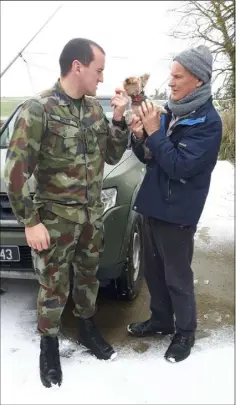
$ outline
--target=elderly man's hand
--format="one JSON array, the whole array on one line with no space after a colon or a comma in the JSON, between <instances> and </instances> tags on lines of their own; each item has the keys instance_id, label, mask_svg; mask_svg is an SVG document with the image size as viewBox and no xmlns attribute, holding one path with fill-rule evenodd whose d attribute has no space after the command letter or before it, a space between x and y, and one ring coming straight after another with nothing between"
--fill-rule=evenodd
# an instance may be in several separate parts
<instances>
[{"instance_id":1,"label":"elderly man's hand","mask_svg":"<svg viewBox=\"0 0 236 405\"><path fill-rule=\"evenodd\" d=\"M113 116L114 120L118 121L122 120L124 113L129 103L129 98L126 92L122 89L116 89L115 91L116 95L111 98L111 104L114 108L114 112Z\"/></svg>"},{"instance_id":2,"label":"elderly man's hand","mask_svg":"<svg viewBox=\"0 0 236 405\"><path fill-rule=\"evenodd\" d=\"M143 124L144 128L148 135L149 136L160 129L160 119L161 111L157 106L153 105L153 103L147 101L146 103L145 100L139 108L139 114Z\"/></svg>"},{"instance_id":3,"label":"elderly man's hand","mask_svg":"<svg viewBox=\"0 0 236 405\"><path fill-rule=\"evenodd\" d=\"M135 136L135 137L139 139L143 138L144 135L143 124L139 116L138 116L134 114L130 126L129 124L129 128L131 131Z\"/></svg>"}]
</instances>

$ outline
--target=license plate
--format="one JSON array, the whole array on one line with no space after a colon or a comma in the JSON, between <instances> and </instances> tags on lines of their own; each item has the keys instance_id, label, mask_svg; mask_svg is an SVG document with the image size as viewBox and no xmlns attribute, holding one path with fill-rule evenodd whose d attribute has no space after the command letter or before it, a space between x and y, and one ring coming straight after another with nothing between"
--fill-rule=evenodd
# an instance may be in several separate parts
<instances>
[{"instance_id":1,"label":"license plate","mask_svg":"<svg viewBox=\"0 0 236 405\"><path fill-rule=\"evenodd\" d=\"M16 262L20 261L20 256L19 247L17 246L0 246L0 262Z\"/></svg>"}]
</instances>

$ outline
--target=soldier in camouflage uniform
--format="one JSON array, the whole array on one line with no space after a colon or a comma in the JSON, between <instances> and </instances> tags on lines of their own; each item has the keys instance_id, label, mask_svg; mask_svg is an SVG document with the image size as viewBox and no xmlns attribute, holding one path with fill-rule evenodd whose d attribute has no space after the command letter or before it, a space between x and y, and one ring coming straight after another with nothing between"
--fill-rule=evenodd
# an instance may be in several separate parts
<instances>
[{"instance_id":1,"label":"soldier in camouflage uniform","mask_svg":"<svg viewBox=\"0 0 236 405\"><path fill-rule=\"evenodd\" d=\"M96 276L100 255L104 249L103 221L102 223L103 207L101 199L104 166L105 162L114 165L120 160L127 146L128 138L128 130L123 117L128 101L128 97L119 90L111 100L115 110L111 127L96 99L88 96L95 96L97 84L103 81L103 74L105 55L101 47L92 41L78 38L70 41L63 49L60 58L61 77L55 85L37 98L33 98L25 102L18 116L8 151L5 169L5 179L8 186L8 193L13 211L19 222L24 224L27 242L32 249L32 254L35 271L40 284L38 300L38 329L41 336L40 370L41 380L45 386L50 387L52 383L60 385L62 381L62 374L59 355L58 336L61 315L69 294L69 269L73 264L74 275L72 296L75 304L74 314L78 319L78 340L100 359L108 359L114 357L114 349L102 338L93 321L99 284ZM35 193L33 201L30 195L28 180L33 173L35 180Z\"/></svg>"}]
</instances>

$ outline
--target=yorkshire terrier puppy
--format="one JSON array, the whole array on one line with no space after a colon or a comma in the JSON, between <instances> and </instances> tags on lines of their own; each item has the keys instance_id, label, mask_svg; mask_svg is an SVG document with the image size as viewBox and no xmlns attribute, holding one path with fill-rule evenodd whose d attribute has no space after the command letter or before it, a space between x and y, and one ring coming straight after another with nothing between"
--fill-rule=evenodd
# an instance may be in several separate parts
<instances>
[{"instance_id":1,"label":"yorkshire terrier puppy","mask_svg":"<svg viewBox=\"0 0 236 405\"><path fill-rule=\"evenodd\" d=\"M141 76L134 76L126 78L123 83L124 90L125 90L130 98L130 104L128 109L125 113L125 118L127 125L130 125L132 118L134 114L139 115L139 107L142 103L144 101L149 99L146 95L144 90L150 76L150 74L146 73ZM166 113L166 110L161 106L156 106L158 110L162 113Z\"/></svg>"}]
</instances>

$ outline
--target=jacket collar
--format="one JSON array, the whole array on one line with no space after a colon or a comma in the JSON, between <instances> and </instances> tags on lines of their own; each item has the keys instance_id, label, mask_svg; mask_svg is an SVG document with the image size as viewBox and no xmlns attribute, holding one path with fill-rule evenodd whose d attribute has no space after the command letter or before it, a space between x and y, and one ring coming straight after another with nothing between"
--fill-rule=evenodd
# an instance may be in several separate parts
<instances>
[{"instance_id":1,"label":"jacket collar","mask_svg":"<svg viewBox=\"0 0 236 405\"><path fill-rule=\"evenodd\" d=\"M76 116L77 118L82 119L84 115L85 114L90 110L91 106L87 101L85 96L82 97L81 104L81 106L80 113L70 97L66 94L61 85L60 80L59 78L58 80L54 85L52 89L53 92L58 100L59 105L62 106L68 106L72 114Z\"/></svg>"},{"instance_id":2,"label":"jacket collar","mask_svg":"<svg viewBox=\"0 0 236 405\"><path fill-rule=\"evenodd\" d=\"M186 116L184 117L179 117L179 118L174 124L170 133L169 134L170 135L172 134L173 130L179 123L184 121L185 120L194 119L192 120L197 119L202 116L202 117L206 115L206 113L210 108L213 105L212 100L212 95L205 104L204 104L198 109L192 112ZM164 107L167 111L167 115L165 117L165 130L168 135L169 129L169 126L172 118L173 116L172 111L169 109L168 104L167 102Z\"/></svg>"},{"instance_id":3,"label":"jacket collar","mask_svg":"<svg viewBox=\"0 0 236 405\"><path fill-rule=\"evenodd\" d=\"M201 107L194 111L189 114L188 115L189 118L194 118L199 116L200 115L205 113L213 104L212 100L212 96L210 96L206 103L204 103ZM166 103L164 107L171 116L172 116L172 113L168 106L168 103Z\"/></svg>"}]
</instances>

